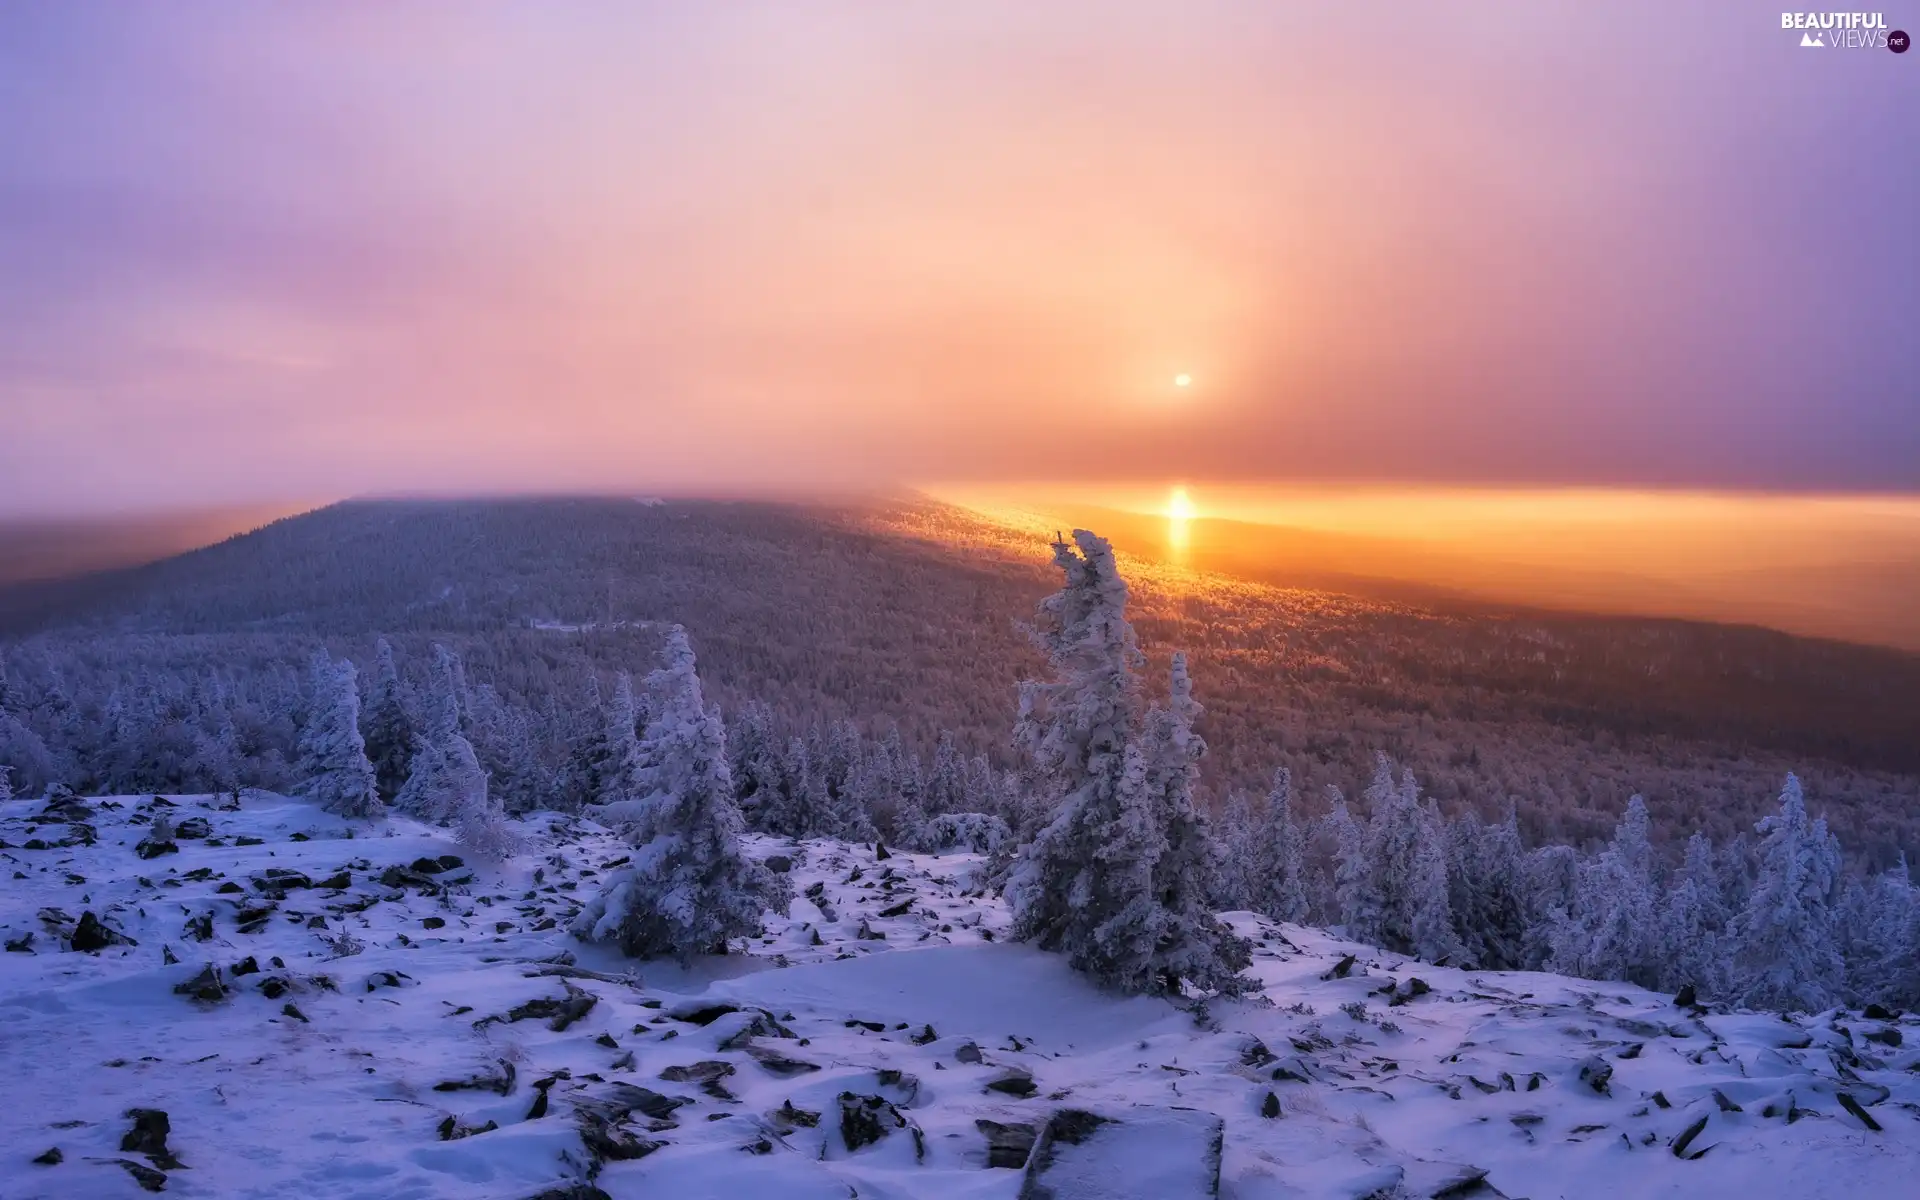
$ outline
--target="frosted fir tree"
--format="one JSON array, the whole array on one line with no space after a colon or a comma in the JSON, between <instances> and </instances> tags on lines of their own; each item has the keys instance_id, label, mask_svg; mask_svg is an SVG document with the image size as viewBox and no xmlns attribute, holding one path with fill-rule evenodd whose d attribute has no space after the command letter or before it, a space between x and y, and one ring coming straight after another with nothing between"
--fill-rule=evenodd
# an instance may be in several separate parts
<instances>
[{"instance_id":1,"label":"frosted fir tree","mask_svg":"<svg viewBox=\"0 0 1920 1200\"><path fill-rule=\"evenodd\" d=\"M1481 970L1516 970L1524 964L1528 919L1525 855L1519 836L1516 814L1511 808L1505 821L1488 826L1466 815L1450 824L1447 831L1449 892L1455 931L1461 943L1464 961Z\"/></svg>"},{"instance_id":2,"label":"frosted fir tree","mask_svg":"<svg viewBox=\"0 0 1920 1200\"><path fill-rule=\"evenodd\" d=\"M10 780L13 768L0 763L0 802L10 801L14 795Z\"/></svg>"},{"instance_id":3,"label":"frosted fir tree","mask_svg":"<svg viewBox=\"0 0 1920 1200\"><path fill-rule=\"evenodd\" d=\"M1354 940L1377 941L1380 925L1377 902L1372 884L1372 868L1367 853L1365 830L1351 814L1344 796L1334 789L1325 824L1334 847L1333 892L1334 908L1346 936Z\"/></svg>"},{"instance_id":4,"label":"frosted fir tree","mask_svg":"<svg viewBox=\"0 0 1920 1200\"><path fill-rule=\"evenodd\" d=\"M1734 989L1740 1003L1749 1007L1785 1011L1819 1012L1837 1001L1846 975L1835 939L1833 901L1839 867L1839 849L1822 820L1809 820L1799 779L1789 773L1782 790L1779 811L1758 822L1760 870L1745 908L1738 918L1734 936Z\"/></svg>"},{"instance_id":5,"label":"frosted fir tree","mask_svg":"<svg viewBox=\"0 0 1920 1200\"><path fill-rule=\"evenodd\" d=\"M967 809L964 764L950 731L941 731L926 785L925 811L929 817Z\"/></svg>"},{"instance_id":6,"label":"frosted fir tree","mask_svg":"<svg viewBox=\"0 0 1920 1200\"><path fill-rule=\"evenodd\" d=\"M605 890L588 903L571 927L584 940L616 941L628 955L645 958L672 956L685 963L698 954L724 952L728 938L758 935L766 907L784 907L790 898L785 879L744 856L741 843L744 826L729 772L723 727L717 709L704 705L693 652L684 631L676 626L669 637L663 668L648 680L659 689L660 709L647 731L648 770L645 818L628 827L633 862L609 876Z\"/></svg>"},{"instance_id":7,"label":"frosted fir tree","mask_svg":"<svg viewBox=\"0 0 1920 1200\"><path fill-rule=\"evenodd\" d=\"M1251 803L1244 791L1236 789L1229 794L1220 820L1214 894L1217 907L1223 910L1247 910L1254 908L1254 892L1261 883L1262 872L1258 860L1258 843Z\"/></svg>"},{"instance_id":8,"label":"frosted fir tree","mask_svg":"<svg viewBox=\"0 0 1920 1200\"><path fill-rule=\"evenodd\" d=\"M823 777L817 788L826 796L826 819L832 836L847 842L871 842L877 840L878 832L871 818L865 795L853 774L841 775L836 783L837 768L831 764L837 752L829 745L827 763L820 768Z\"/></svg>"},{"instance_id":9,"label":"frosted fir tree","mask_svg":"<svg viewBox=\"0 0 1920 1200\"><path fill-rule=\"evenodd\" d=\"M1696 831L1686 843L1684 862L1664 905L1660 935L1662 968L1659 987L1676 992L1685 986L1693 986L1699 996L1717 996L1725 993L1728 980L1727 931L1730 915L1724 901L1712 842L1705 833Z\"/></svg>"},{"instance_id":10,"label":"frosted fir tree","mask_svg":"<svg viewBox=\"0 0 1920 1200\"><path fill-rule=\"evenodd\" d=\"M1862 1004L1874 1001L1906 1008L1908 1003L1903 986L1911 972L1915 951L1915 895L1904 853L1893 868L1864 880L1857 879L1848 883L1838 910L1836 924L1847 969L1846 991L1851 1002Z\"/></svg>"},{"instance_id":11,"label":"frosted fir tree","mask_svg":"<svg viewBox=\"0 0 1920 1200\"><path fill-rule=\"evenodd\" d=\"M1171 660L1168 705L1152 712L1147 723L1148 778L1163 845L1152 866L1152 900L1159 910L1157 938L1135 968L1148 985L1126 989L1179 993L1184 982L1213 993L1238 994L1249 984L1240 974L1251 962L1250 946L1214 915L1208 893L1220 853L1194 795L1207 745L1194 728L1204 709L1194 698L1186 655L1176 651Z\"/></svg>"},{"instance_id":12,"label":"frosted fir tree","mask_svg":"<svg viewBox=\"0 0 1920 1200\"><path fill-rule=\"evenodd\" d=\"M438 782L449 793L445 802L460 845L479 855L502 860L518 851L522 841L507 818L501 799L491 790L489 775L482 769L471 742L457 732L445 746L443 771Z\"/></svg>"},{"instance_id":13,"label":"frosted fir tree","mask_svg":"<svg viewBox=\"0 0 1920 1200\"><path fill-rule=\"evenodd\" d=\"M461 731L456 658L450 650L436 644L433 680L426 698L424 722L415 734L415 747L408 779L395 801L395 807L426 822L443 823L456 816L464 799L471 794L472 778L466 774L465 763L468 758L478 761Z\"/></svg>"},{"instance_id":14,"label":"frosted fir tree","mask_svg":"<svg viewBox=\"0 0 1920 1200\"><path fill-rule=\"evenodd\" d=\"M558 807L567 812L582 812L587 806L601 801L610 752L607 740L608 720L605 702L597 674L586 675L584 707L574 716L567 742L566 762L560 773Z\"/></svg>"},{"instance_id":15,"label":"frosted fir tree","mask_svg":"<svg viewBox=\"0 0 1920 1200\"><path fill-rule=\"evenodd\" d=\"M1304 827L1293 818L1293 777L1288 767L1277 768L1267 796L1264 819L1255 837L1254 862L1257 870L1249 886L1251 906L1275 920L1296 923L1306 921L1309 907L1306 873L1306 840Z\"/></svg>"},{"instance_id":16,"label":"frosted fir tree","mask_svg":"<svg viewBox=\"0 0 1920 1200\"><path fill-rule=\"evenodd\" d=\"M1075 530L1073 544L1054 542L1055 563L1065 574L1065 587L1042 602L1032 635L1049 660L1051 680L1022 682L1016 740L1029 759L1048 814L1013 862L1005 885L1015 937L1066 955L1073 966L1104 985L1134 992L1177 993L1183 981L1228 991L1237 988L1232 952L1239 943L1207 913L1199 920L1209 855L1202 824L1179 815L1191 811L1191 773L1204 744L1191 734L1191 693L1177 688L1169 711L1152 721L1142 720L1137 675L1142 659L1125 611L1127 592L1108 542L1087 531Z\"/></svg>"},{"instance_id":17,"label":"frosted fir tree","mask_svg":"<svg viewBox=\"0 0 1920 1200\"><path fill-rule=\"evenodd\" d=\"M374 766L378 791L383 802L392 803L404 785L411 768L415 731L405 704L404 689L397 670L392 645L383 636L377 643L373 685L364 710L362 728L368 759Z\"/></svg>"},{"instance_id":18,"label":"frosted fir tree","mask_svg":"<svg viewBox=\"0 0 1920 1200\"><path fill-rule=\"evenodd\" d=\"M789 743L779 783L774 792L763 800L758 814L760 827L766 832L779 836L797 839L832 835L832 819L825 799L822 776L815 768L804 738L792 737Z\"/></svg>"},{"instance_id":19,"label":"frosted fir tree","mask_svg":"<svg viewBox=\"0 0 1920 1200\"><path fill-rule=\"evenodd\" d=\"M1414 855L1409 890L1409 941L1413 953L1424 960L1436 963L1451 962L1462 954L1462 946L1455 932L1450 900L1444 823L1435 804L1416 809L1421 817L1422 837Z\"/></svg>"},{"instance_id":20,"label":"frosted fir tree","mask_svg":"<svg viewBox=\"0 0 1920 1200\"><path fill-rule=\"evenodd\" d=\"M1553 970L1596 979L1622 980L1648 987L1657 987L1661 971L1656 882L1653 877L1649 817L1643 797L1633 795L1608 847L1579 868L1577 888L1571 910L1555 938Z\"/></svg>"},{"instance_id":21,"label":"frosted fir tree","mask_svg":"<svg viewBox=\"0 0 1920 1200\"><path fill-rule=\"evenodd\" d=\"M784 767L774 732L771 712L762 702L754 701L746 704L729 732L730 767L738 801L756 828L764 828L760 811L783 784Z\"/></svg>"},{"instance_id":22,"label":"frosted fir tree","mask_svg":"<svg viewBox=\"0 0 1920 1200\"><path fill-rule=\"evenodd\" d=\"M606 710L606 727L603 739L604 755L598 771L598 791L590 811L599 819L617 828L639 821L650 789L646 786L647 763L641 747L638 729L639 717L631 675L621 671L616 680L613 697Z\"/></svg>"},{"instance_id":23,"label":"frosted fir tree","mask_svg":"<svg viewBox=\"0 0 1920 1200\"><path fill-rule=\"evenodd\" d=\"M336 815L353 818L373 818L382 815L385 807L378 794L373 768L367 759L359 727L359 701L355 667L346 660L335 662L323 653L313 659L306 720L300 736L298 765L299 791Z\"/></svg>"}]
</instances>

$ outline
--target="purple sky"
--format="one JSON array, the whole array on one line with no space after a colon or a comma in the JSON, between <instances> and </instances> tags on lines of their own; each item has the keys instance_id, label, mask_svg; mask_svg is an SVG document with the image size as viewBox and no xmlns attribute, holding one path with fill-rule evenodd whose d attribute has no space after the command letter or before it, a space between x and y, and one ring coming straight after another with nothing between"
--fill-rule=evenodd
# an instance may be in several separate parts
<instances>
[{"instance_id":1,"label":"purple sky","mask_svg":"<svg viewBox=\"0 0 1920 1200\"><path fill-rule=\"evenodd\" d=\"M6 4L0 20L0 515L312 498L369 491L708 487L1014 479L1342 479L1840 490L1920 488L1920 53L1801 49L1774 12L1746 3L1287 4L1283 3L537 4ZM1920 4L1888 21L1920 32Z\"/></svg>"}]
</instances>

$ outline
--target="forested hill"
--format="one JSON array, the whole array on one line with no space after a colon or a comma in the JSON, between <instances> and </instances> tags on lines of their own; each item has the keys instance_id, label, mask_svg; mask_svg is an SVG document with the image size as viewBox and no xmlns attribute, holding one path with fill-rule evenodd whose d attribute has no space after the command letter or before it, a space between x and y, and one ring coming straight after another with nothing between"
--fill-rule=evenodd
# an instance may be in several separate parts
<instances>
[{"instance_id":1,"label":"forested hill","mask_svg":"<svg viewBox=\"0 0 1920 1200\"><path fill-rule=\"evenodd\" d=\"M1038 664L1016 626L1057 582L1044 542L955 509L910 499L835 504L552 498L458 501L356 501L333 506L146 567L0 593L0 643L23 690L53 671L81 707L103 711L117 690L136 690L141 672L190 676L213 670L243 683L275 662L297 667L320 642L367 665L376 633L392 635L410 675L433 639L456 646L471 676L529 714L533 726L581 700L584 673L650 669L661 622L688 627L713 694L730 712L759 699L796 733L847 717L876 732L892 724L923 750L948 729L964 751L1004 755L1017 680ZM1411 765L1444 805L1498 812L1512 799L1534 837L1579 841L1608 831L1632 792L1647 794L1660 833L1737 833L1771 805L1784 771L1796 768L1852 849L1874 862L1920 846L1920 658L1730 626L1505 612L1435 611L1379 600L1188 575L1130 562L1137 624L1150 657L1192 651L1214 790L1259 786L1278 765L1290 766L1311 806L1328 783L1356 792L1380 749Z\"/></svg>"}]
</instances>

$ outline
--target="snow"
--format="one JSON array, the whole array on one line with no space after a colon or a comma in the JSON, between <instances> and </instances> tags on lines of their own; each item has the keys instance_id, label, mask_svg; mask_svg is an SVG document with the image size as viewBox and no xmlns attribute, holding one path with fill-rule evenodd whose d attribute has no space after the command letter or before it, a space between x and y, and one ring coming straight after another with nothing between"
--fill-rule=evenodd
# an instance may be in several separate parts
<instances>
[{"instance_id":1,"label":"snow","mask_svg":"<svg viewBox=\"0 0 1920 1200\"><path fill-rule=\"evenodd\" d=\"M31 952L0 953L0 1048L8 1099L0 1119L0 1197L144 1197L119 1147L134 1107L170 1115L166 1192L180 1197L521 1200L591 1173L608 1196L1013 1199L1023 1173L988 1167L978 1119L1042 1127L1061 1108L1111 1115L1138 1135L1073 1147L1088 1175L1191 1172L1200 1159L1189 1123L1224 1122L1220 1194L1233 1200L1421 1196L1484 1173L1490 1196L1571 1197L1906 1195L1920 1161L1920 1021L1837 1012L1801 1017L1685 1009L1655 991L1548 975L1441 969L1243 912L1225 917L1252 945L1257 995L1192 1011L1163 999L1103 995L1050 954L1007 942L1005 905L977 890L975 855L876 854L871 846L749 837L749 856L791 858L792 905L728 957L641 964L567 936L566 922L633 850L609 829L545 816L520 823L524 853L407 878L417 859L467 854L446 831L401 816L355 824L303 800L253 793L233 812L211 797L89 799L96 844L75 844L35 798L0 802L0 929L10 943L32 932ZM876 1143L849 1151L838 1124L841 1094L875 1098L902 1119ZM180 836L178 853L142 861L132 852L156 815L206 818L219 845ZM238 914L263 908L268 868L350 878L345 889L290 888L254 932L240 933ZM210 963L226 969L251 956L258 966L217 1003L174 993ZM659 1144L643 1157L599 1160L581 1134L597 1105L617 1137ZM86 911L138 943L74 952L57 933ZM662 1119L631 1109L641 1087L676 1110ZM435 1084L504 1077L508 1090L438 1090ZM1026 1097L986 1085L1025 1072L1035 1085ZM1872 1133L1838 1101L1844 1091L1885 1130ZM213 939L192 941L182 927L211 912ZM1703 1129L1681 1159L1670 1144L1703 1116ZM583 996L594 1003L569 1023L550 1014ZM1593 1058L1611 1070L1604 1095L1591 1083ZM30 1161L58 1146L59 1166ZM812 1127L780 1114L820 1113Z\"/></svg>"}]
</instances>

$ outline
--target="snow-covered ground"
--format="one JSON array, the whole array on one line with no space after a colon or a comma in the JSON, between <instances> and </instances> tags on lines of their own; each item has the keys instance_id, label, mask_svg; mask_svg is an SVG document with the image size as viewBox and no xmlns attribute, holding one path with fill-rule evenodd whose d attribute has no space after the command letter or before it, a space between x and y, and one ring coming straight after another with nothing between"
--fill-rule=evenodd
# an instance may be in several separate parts
<instances>
[{"instance_id":1,"label":"snow-covered ground","mask_svg":"<svg viewBox=\"0 0 1920 1200\"><path fill-rule=\"evenodd\" d=\"M585 1179L615 1198L1016 1197L1027 1136L1065 1109L1107 1116L1118 1134L1052 1138L1048 1182L1066 1196L1207 1194L1212 1119L1224 1121L1218 1194L1235 1198L1456 1196L1748 1198L1911 1194L1920 1172L1920 1051L1903 1046L1920 1021L1833 1014L1803 1020L1687 1009L1656 993L1547 975L1474 973L1428 967L1243 913L1231 919L1256 942L1261 997L1188 1012L1161 1001L1100 995L1053 957L1004 941L1005 909L969 891L975 860L755 839L755 857L788 856L797 899L746 952L680 967L634 963L566 936L565 920L627 848L591 823L540 821L528 852L505 864L465 863L444 832L397 818L357 829L300 801L257 795L232 812L203 797L89 799L52 819L39 799L0 805L0 922L10 953L0 954L0 1196L64 1198L146 1195L391 1200L586 1197ZM135 854L155 813L210 830L153 859ZM85 915L132 942L76 952L99 932Z\"/></svg>"}]
</instances>

